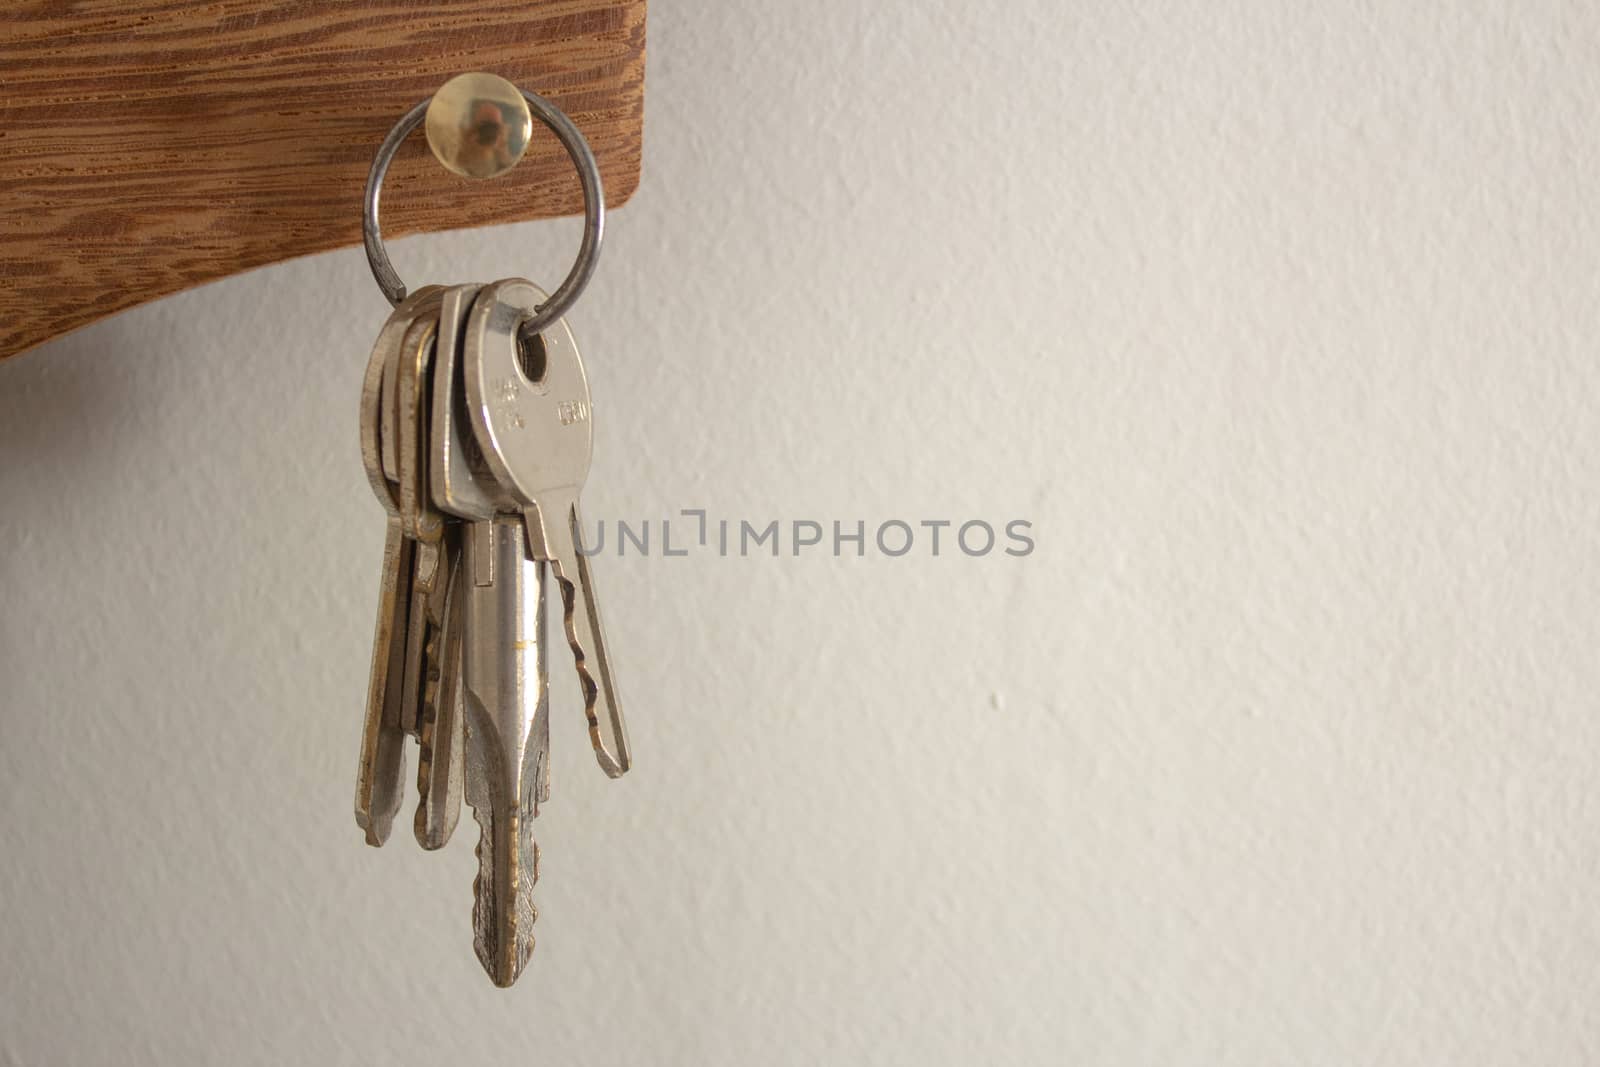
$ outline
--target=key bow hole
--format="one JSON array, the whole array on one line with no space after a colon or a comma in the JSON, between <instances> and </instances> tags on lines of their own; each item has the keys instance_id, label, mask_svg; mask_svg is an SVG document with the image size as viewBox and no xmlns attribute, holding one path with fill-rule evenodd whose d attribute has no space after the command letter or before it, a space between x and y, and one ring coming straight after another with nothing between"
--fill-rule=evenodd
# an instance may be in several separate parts
<instances>
[{"instance_id":1,"label":"key bow hole","mask_svg":"<svg viewBox=\"0 0 1600 1067\"><path fill-rule=\"evenodd\" d=\"M517 360L519 368L526 379L532 384L537 385L542 384L547 368L547 353L545 343L541 334L537 334L529 338L519 337L517 343Z\"/></svg>"}]
</instances>

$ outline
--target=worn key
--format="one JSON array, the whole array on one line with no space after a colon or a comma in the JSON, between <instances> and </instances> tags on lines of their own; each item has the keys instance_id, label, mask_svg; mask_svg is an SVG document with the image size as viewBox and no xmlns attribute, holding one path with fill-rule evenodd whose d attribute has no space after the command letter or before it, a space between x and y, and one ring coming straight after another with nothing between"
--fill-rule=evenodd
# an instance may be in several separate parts
<instances>
[{"instance_id":1,"label":"worn key","mask_svg":"<svg viewBox=\"0 0 1600 1067\"><path fill-rule=\"evenodd\" d=\"M401 725L418 737L420 751L418 777L419 802L413 830L422 847L435 850L446 843L458 819L461 790L461 755L456 701L458 697L459 657L458 624L451 609L452 582L456 579L458 538L432 503L429 487L428 462L431 440L432 369L440 335L444 301L454 292L445 289L429 315L418 314L405 334L394 365L394 439L402 531L416 543L411 617L409 621ZM448 328L451 345L457 329L453 321Z\"/></svg>"},{"instance_id":2,"label":"worn key","mask_svg":"<svg viewBox=\"0 0 1600 1067\"><path fill-rule=\"evenodd\" d=\"M448 454L440 450L440 436L449 434L452 405L459 402L450 384L458 372L457 354L465 312L478 286L457 284L441 291L434 341L429 349L404 359L395 394L400 462L396 470L401 486L402 527L415 532L420 542L437 540L441 548L438 582L423 602L428 621L423 660L425 675L416 730L420 749L418 776L419 803L413 828L418 841L425 849L437 849L447 842L457 822L463 783L464 731L461 651L465 591L460 587L460 529L446 522L450 494L438 491Z\"/></svg>"},{"instance_id":3,"label":"worn key","mask_svg":"<svg viewBox=\"0 0 1600 1067\"><path fill-rule=\"evenodd\" d=\"M425 287L401 303L380 332L364 376L360 415L362 458L370 485L386 512L386 536L375 633L355 799L355 816L370 845L383 845L403 798L405 732L400 722L405 636L414 562L412 548L401 527L398 497L385 473L382 437L384 380L394 352L413 316L437 299L437 287Z\"/></svg>"},{"instance_id":4,"label":"worn key","mask_svg":"<svg viewBox=\"0 0 1600 1067\"><path fill-rule=\"evenodd\" d=\"M476 955L496 985L509 986L517 979L533 948L532 928L536 915L531 893L538 874L538 850L531 833L540 791L542 753L536 739L538 724L547 721L547 681L542 565L527 560L522 522L509 517L468 526L460 579L465 609L462 643L466 735L465 794L480 827L479 866L473 911Z\"/></svg>"},{"instance_id":5,"label":"worn key","mask_svg":"<svg viewBox=\"0 0 1600 1067\"><path fill-rule=\"evenodd\" d=\"M580 677L591 739L598 761L608 775L619 778L631 763L626 731L616 694L588 560L577 551L578 495L589 469L592 451L592 428L589 390L578 351L564 322L556 323L541 336L544 357L533 378L524 368L517 336L519 325L531 317L545 296L529 282L513 279L483 287L470 312L462 355L465 387L473 429L485 460L501 486L522 505L529 550L534 558L549 562L561 584L566 632Z\"/></svg>"},{"instance_id":6,"label":"worn key","mask_svg":"<svg viewBox=\"0 0 1600 1067\"><path fill-rule=\"evenodd\" d=\"M543 564L526 560L516 502L504 494L478 455L461 392L459 349L465 313L478 287L461 287L445 292L440 313L440 341L435 350L429 475L438 508L464 520L464 549L454 604L463 614L461 629L465 746L464 791L480 827L474 911L475 952L495 983L508 986L516 979L532 950L532 925L536 914L531 895L537 875L537 847L531 836L531 821L548 793L548 708L544 645ZM452 321L461 322L450 344Z\"/></svg>"}]
</instances>

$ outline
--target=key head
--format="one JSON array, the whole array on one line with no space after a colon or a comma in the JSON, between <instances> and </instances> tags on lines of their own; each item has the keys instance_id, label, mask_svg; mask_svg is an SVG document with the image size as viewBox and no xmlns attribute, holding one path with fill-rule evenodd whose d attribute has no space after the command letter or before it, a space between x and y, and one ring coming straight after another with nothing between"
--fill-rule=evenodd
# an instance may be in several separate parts
<instances>
[{"instance_id":1,"label":"key head","mask_svg":"<svg viewBox=\"0 0 1600 1067\"><path fill-rule=\"evenodd\" d=\"M364 374L360 407L360 444L364 468L374 494L391 514L399 514L399 493L384 472L385 462L393 463L393 457L385 455L383 436L383 400L386 371L392 367L397 350L414 318L438 303L441 290L439 286L424 286L409 296L396 307L380 331Z\"/></svg>"},{"instance_id":2,"label":"key head","mask_svg":"<svg viewBox=\"0 0 1600 1067\"><path fill-rule=\"evenodd\" d=\"M542 359L525 362L517 338L518 326L532 316L547 295L526 280L511 279L483 287L470 312L462 354L469 413L482 455L497 480L520 504L529 505L555 490L580 488L589 470L592 453L592 429L590 395L584 369L573 338L563 319L542 333Z\"/></svg>"},{"instance_id":3,"label":"key head","mask_svg":"<svg viewBox=\"0 0 1600 1067\"><path fill-rule=\"evenodd\" d=\"M433 303L429 313L417 316L405 332L396 361L395 418L398 458L397 470L402 520L406 534L416 540L437 543L442 535L445 518L433 507L427 473L428 406L431 390L431 368L439 330L438 303Z\"/></svg>"},{"instance_id":4,"label":"key head","mask_svg":"<svg viewBox=\"0 0 1600 1067\"><path fill-rule=\"evenodd\" d=\"M428 469L432 495L438 509L456 517L473 521L489 521L497 514L517 511L520 505L506 494L482 457L468 411L460 356L469 312L481 286L475 284L451 287L442 297L439 314L439 335L433 360Z\"/></svg>"}]
</instances>

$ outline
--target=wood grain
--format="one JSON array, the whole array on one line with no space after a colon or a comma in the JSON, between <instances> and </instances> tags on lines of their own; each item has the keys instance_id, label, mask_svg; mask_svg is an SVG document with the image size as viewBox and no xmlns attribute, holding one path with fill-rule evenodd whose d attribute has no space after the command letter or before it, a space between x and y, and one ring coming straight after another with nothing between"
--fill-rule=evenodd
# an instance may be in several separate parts
<instances>
[{"instance_id":1,"label":"wood grain","mask_svg":"<svg viewBox=\"0 0 1600 1067\"><path fill-rule=\"evenodd\" d=\"M490 70L555 101L584 131L600 163L609 207L625 201L638 184L642 135L646 0L381 0L377 2L118 0L5 0L0 57L0 359L135 304L264 264L360 242L361 193L372 154L396 118L450 77L466 70ZM407 140L384 185L383 222L386 236L579 213L582 193L560 144L540 126L519 167L495 181L473 182L451 175L433 159L420 132Z\"/></svg>"}]
</instances>

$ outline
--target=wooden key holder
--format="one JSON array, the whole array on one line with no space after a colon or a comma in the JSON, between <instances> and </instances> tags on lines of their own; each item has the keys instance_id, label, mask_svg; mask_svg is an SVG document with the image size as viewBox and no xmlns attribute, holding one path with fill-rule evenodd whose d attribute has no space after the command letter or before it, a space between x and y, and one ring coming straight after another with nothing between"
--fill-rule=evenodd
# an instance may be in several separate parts
<instances>
[{"instance_id":1,"label":"wooden key holder","mask_svg":"<svg viewBox=\"0 0 1600 1067\"><path fill-rule=\"evenodd\" d=\"M646 0L537 0L515 5L477 0L354 3L323 0L236 0L204 5L171 0L22 0L9 6L0 51L0 358L6 358L107 315L174 292L273 262L362 242L362 192L373 153L397 117L463 70L489 70L552 101L574 121L595 152L609 208L623 203L638 186L642 138ZM444 171L418 135L403 145L385 181L383 231L392 236L580 213L581 189L561 144L537 131L520 165L494 182L472 182Z\"/></svg>"}]
</instances>

